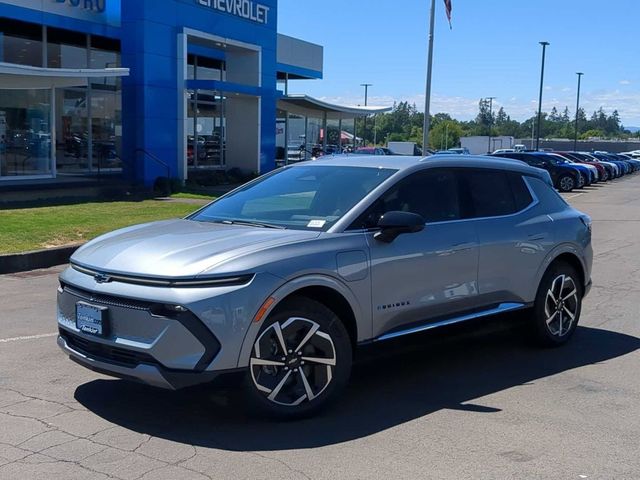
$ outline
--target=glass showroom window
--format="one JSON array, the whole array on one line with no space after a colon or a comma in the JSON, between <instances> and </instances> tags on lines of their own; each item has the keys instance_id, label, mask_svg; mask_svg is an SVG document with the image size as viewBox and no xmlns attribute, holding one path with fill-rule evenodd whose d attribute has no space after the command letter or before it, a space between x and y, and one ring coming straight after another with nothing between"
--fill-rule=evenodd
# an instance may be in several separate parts
<instances>
[{"instance_id":1,"label":"glass showroom window","mask_svg":"<svg viewBox=\"0 0 640 480\"><path fill-rule=\"evenodd\" d=\"M224 61L189 54L187 64L187 80L205 80L226 81L226 65Z\"/></svg>"},{"instance_id":2,"label":"glass showroom window","mask_svg":"<svg viewBox=\"0 0 640 480\"><path fill-rule=\"evenodd\" d=\"M305 134L306 124L306 117L289 113L287 137L287 148L286 159L287 163L293 163L304 160L306 156Z\"/></svg>"},{"instance_id":3,"label":"glass showroom window","mask_svg":"<svg viewBox=\"0 0 640 480\"><path fill-rule=\"evenodd\" d=\"M47 66L50 68L87 68L88 63L87 44L87 36L81 33L49 27L47 30Z\"/></svg>"},{"instance_id":4,"label":"glass showroom window","mask_svg":"<svg viewBox=\"0 0 640 480\"><path fill-rule=\"evenodd\" d=\"M226 100L224 96L212 91L190 91L187 124L187 163L190 168L217 168L226 166L226 121L225 110Z\"/></svg>"},{"instance_id":5,"label":"glass showroom window","mask_svg":"<svg viewBox=\"0 0 640 480\"><path fill-rule=\"evenodd\" d=\"M317 157L322 154L322 142L321 138L323 122L321 118L309 116L307 119L307 124L305 140L306 140L305 145L307 159L311 159L308 156Z\"/></svg>"},{"instance_id":6,"label":"glass showroom window","mask_svg":"<svg viewBox=\"0 0 640 480\"><path fill-rule=\"evenodd\" d=\"M0 178L42 175L52 175L50 120L51 116L51 90L0 90L0 156Z\"/></svg>"},{"instance_id":7,"label":"glass showroom window","mask_svg":"<svg viewBox=\"0 0 640 480\"><path fill-rule=\"evenodd\" d=\"M0 61L8 63L41 67L43 66L42 44L43 38L43 27L38 25L5 18L0 18Z\"/></svg>"},{"instance_id":8,"label":"glass showroom window","mask_svg":"<svg viewBox=\"0 0 640 480\"><path fill-rule=\"evenodd\" d=\"M92 79L90 88L93 155L92 156L93 162L92 167L93 171L105 171L120 170L122 166L121 156L122 146L122 96L121 79L117 77L109 78ZM101 37L91 36L90 68L119 68L121 63L120 45L119 41Z\"/></svg>"},{"instance_id":9,"label":"glass showroom window","mask_svg":"<svg viewBox=\"0 0 640 480\"><path fill-rule=\"evenodd\" d=\"M56 89L56 110L55 114L56 120L56 160L58 176L70 173L80 173L89 170L89 140L88 136L89 126L87 103L87 87Z\"/></svg>"}]
</instances>

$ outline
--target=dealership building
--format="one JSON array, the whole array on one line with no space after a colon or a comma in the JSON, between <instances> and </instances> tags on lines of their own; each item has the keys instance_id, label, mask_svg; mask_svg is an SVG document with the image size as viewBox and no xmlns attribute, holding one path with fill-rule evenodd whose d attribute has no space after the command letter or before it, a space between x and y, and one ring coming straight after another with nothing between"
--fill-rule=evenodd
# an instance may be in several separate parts
<instances>
[{"instance_id":1,"label":"dealership building","mask_svg":"<svg viewBox=\"0 0 640 480\"><path fill-rule=\"evenodd\" d=\"M34 184L100 176L122 177L134 183L152 186L158 177L185 179L203 172L237 169L247 173L264 173L283 163L309 158L314 151L330 151L358 141L354 118L387 110L374 107L348 107L326 103L303 94L289 94L292 87L305 86L297 81L323 78L323 47L277 33L278 0L0 0L0 185Z\"/></svg>"}]
</instances>

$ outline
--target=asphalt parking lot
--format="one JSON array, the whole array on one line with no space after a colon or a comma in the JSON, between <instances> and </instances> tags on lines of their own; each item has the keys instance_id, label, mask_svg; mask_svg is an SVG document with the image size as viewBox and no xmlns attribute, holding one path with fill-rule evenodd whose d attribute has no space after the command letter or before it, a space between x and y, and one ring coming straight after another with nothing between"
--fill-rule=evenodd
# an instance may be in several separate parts
<instances>
[{"instance_id":1,"label":"asphalt parking lot","mask_svg":"<svg viewBox=\"0 0 640 480\"><path fill-rule=\"evenodd\" d=\"M164 392L91 373L69 361L55 345L55 307L56 269L0 277L0 479L227 479L334 479L338 478L529 479L640 479L640 243L640 179L638 175L569 194L564 198L594 218L594 288L584 304L581 326L571 344L559 350L538 350L527 343L520 328L499 328L495 321L473 336L468 328L453 330L454 337L434 333L392 344L377 352L363 352L353 374L351 385L340 403L318 418L287 423L251 418L239 404L236 393L203 388L178 392Z\"/></svg>"}]
</instances>

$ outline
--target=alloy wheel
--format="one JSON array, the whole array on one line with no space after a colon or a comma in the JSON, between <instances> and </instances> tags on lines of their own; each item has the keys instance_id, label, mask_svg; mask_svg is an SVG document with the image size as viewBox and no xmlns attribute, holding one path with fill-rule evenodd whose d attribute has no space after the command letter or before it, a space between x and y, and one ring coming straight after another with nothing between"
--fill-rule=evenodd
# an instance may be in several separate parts
<instances>
[{"instance_id":1,"label":"alloy wheel","mask_svg":"<svg viewBox=\"0 0 640 480\"><path fill-rule=\"evenodd\" d=\"M578 290L574 281L570 276L562 274L555 278L546 294L545 303L545 312L547 328L552 335L558 337L562 337L571 331L579 310L579 303Z\"/></svg>"},{"instance_id":2,"label":"alloy wheel","mask_svg":"<svg viewBox=\"0 0 640 480\"><path fill-rule=\"evenodd\" d=\"M561 191L566 192L572 191L575 185L574 181L570 176L566 176L560 179L560 187Z\"/></svg>"},{"instance_id":3,"label":"alloy wheel","mask_svg":"<svg viewBox=\"0 0 640 480\"><path fill-rule=\"evenodd\" d=\"M270 401L281 406L294 407L312 401L323 393L332 382L337 360L335 346L330 335L322 331L319 324L309 319L293 317L282 323L276 322L268 326L255 342L250 361L251 378L256 389Z\"/></svg>"}]
</instances>

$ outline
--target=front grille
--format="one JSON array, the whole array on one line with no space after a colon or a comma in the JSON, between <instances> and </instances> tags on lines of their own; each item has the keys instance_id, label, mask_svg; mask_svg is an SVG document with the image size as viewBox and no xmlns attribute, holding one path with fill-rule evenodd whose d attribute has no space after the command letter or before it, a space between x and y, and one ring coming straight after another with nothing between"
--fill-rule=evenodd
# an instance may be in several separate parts
<instances>
[{"instance_id":1,"label":"front grille","mask_svg":"<svg viewBox=\"0 0 640 480\"><path fill-rule=\"evenodd\" d=\"M149 310L153 305L152 303L143 301L95 293L67 285L63 285L64 291L83 300L95 303L102 305L136 310L145 311Z\"/></svg>"},{"instance_id":2,"label":"front grille","mask_svg":"<svg viewBox=\"0 0 640 480\"><path fill-rule=\"evenodd\" d=\"M96 342L87 339L73 334L65 330L59 329L60 335L72 349L91 358L128 367L135 367L142 363L158 365L160 364L148 354L111 346Z\"/></svg>"}]
</instances>

